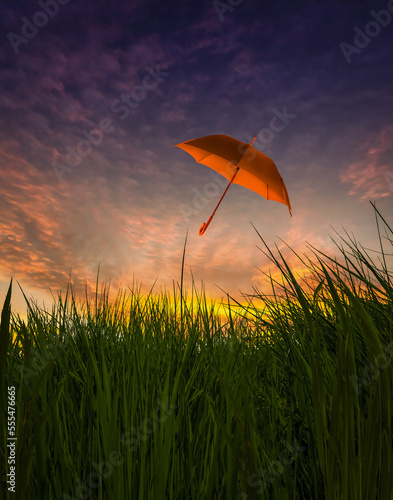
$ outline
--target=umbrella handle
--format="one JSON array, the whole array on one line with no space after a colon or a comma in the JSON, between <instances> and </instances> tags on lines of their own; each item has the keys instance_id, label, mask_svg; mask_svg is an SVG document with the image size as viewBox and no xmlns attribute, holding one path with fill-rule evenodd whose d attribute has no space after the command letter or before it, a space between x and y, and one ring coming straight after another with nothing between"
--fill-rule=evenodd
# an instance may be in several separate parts
<instances>
[{"instance_id":1,"label":"umbrella handle","mask_svg":"<svg viewBox=\"0 0 393 500\"><path fill-rule=\"evenodd\" d=\"M221 202L224 197L230 186L234 180L235 177L238 172L240 167L238 165L236 169L236 170L231 179L229 183L219 201L217 205L212 214L208 220L207 223L203 223L199 231L199 235L203 235L210 223Z\"/></svg>"},{"instance_id":2,"label":"umbrella handle","mask_svg":"<svg viewBox=\"0 0 393 500\"><path fill-rule=\"evenodd\" d=\"M203 223L199 231L199 234L200 236L204 234L212 219L213 219L213 215L212 214L206 223Z\"/></svg>"}]
</instances>

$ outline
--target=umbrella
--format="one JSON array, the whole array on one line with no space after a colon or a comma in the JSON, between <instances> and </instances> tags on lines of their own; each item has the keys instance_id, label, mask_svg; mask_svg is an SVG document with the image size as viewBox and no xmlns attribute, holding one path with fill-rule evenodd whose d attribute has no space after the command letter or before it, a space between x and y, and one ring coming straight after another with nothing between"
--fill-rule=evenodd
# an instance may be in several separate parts
<instances>
[{"instance_id":1,"label":"umbrella","mask_svg":"<svg viewBox=\"0 0 393 500\"><path fill-rule=\"evenodd\" d=\"M225 177L230 181L215 209L207 222L203 223L199 231L200 235L204 234L224 196L232 183L241 185L263 196L268 200L274 200L282 203L288 207L292 217L292 211L286 187L273 160L256 149L252 145L256 136L250 144L245 143L226 135L209 135L174 145L184 150L196 159L196 161L213 169Z\"/></svg>"}]
</instances>

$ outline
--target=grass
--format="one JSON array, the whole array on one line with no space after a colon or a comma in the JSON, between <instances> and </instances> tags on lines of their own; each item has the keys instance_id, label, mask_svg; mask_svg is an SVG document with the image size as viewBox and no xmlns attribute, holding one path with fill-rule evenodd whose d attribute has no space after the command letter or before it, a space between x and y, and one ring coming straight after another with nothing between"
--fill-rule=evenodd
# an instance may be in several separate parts
<instances>
[{"instance_id":1,"label":"grass","mask_svg":"<svg viewBox=\"0 0 393 500\"><path fill-rule=\"evenodd\" d=\"M378 264L349 234L338 247L341 259L333 259L313 248L308 256L296 256L310 271L307 283L298 280L279 249L270 250L261 239L263 251L282 274L281 283L268 277L273 293L268 295L256 290L241 314L238 303L229 297L226 318L221 318L204 294L193 287L190 301L182 283L171 293L141 295L138 291L120 292L112 304L105 287L93 298L77 304L71 285L49 312L28 301L28 316L26 322L10 311L12 283L4 303L0 325L1 429L2 444L0 451L2 482L7 481L7 385L16 387L16 495L1 488L0 498L37 499L270 499L391 499L393 495L392 455L393 337L393 297L392 276L383 242L393 245L392 230L374 206L381 250ZM264 310L254 306L254 299L264 302Z\"/></svg>"}]
</instances>

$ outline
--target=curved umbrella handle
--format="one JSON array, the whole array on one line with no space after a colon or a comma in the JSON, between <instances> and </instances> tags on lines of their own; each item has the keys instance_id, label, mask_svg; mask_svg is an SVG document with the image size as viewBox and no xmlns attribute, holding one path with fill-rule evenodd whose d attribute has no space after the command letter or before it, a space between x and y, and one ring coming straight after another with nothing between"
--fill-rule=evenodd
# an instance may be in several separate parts
<instances>
[{"instance_id":1,"label":"curved umbrella handle","mask_svg":"<svg viewBox=\"0 0 393 500\"><path fill-rule=\"evenodd\" d=\"M229 183L219 201L212 214L208 220L207 223L203 223L199 231L199 235L203 235L210 223L221 202L229 188L233 181L240 168L241 167L237 166L236 170L231 179Z\"/></svg>"},{"instance_id":2,"label":"curved umbrella handle","mask_svg":"<svg viewBox=\"0 0 393 500\"><path fill-rule=\"evenodd\" d=\"M213 214L208 220L206 223L203 223L199 231L199 235L203 235L205 232L210 223L213 218Z\"/></svg>"}]
</instances>

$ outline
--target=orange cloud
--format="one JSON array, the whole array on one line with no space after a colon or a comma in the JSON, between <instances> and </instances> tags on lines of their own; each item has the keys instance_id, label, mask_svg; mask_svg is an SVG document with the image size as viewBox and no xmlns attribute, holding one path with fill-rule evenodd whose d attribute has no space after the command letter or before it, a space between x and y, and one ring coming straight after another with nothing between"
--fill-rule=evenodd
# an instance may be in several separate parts
<instances>
[{"instance_id":1,"label":"orange cloud","mask_svg":"<svg viewBox=\"0 0 393 500\"><path fill-rule=\"evenodd\" d=\"M392 192L386 180L386 175L393 170L391 159L391 155L387 155L388 150L391 149L392 128L385 128L380 134L373 144L369 142L358 151L362 158L351 164L345 171L340 174L340 179L342 183L347 183L350 185L349 190L349 195L360 195L360 201L367 201L390 196Z\"/></svg>"}]
</instances>

